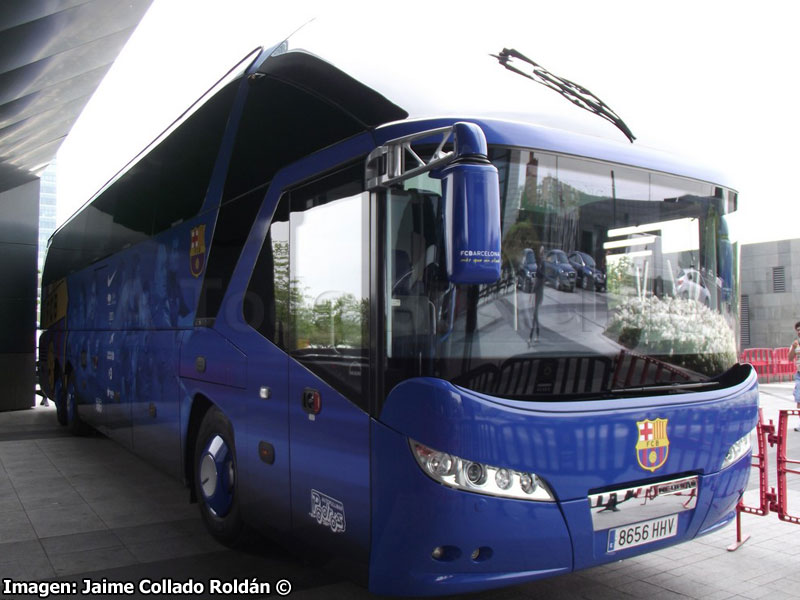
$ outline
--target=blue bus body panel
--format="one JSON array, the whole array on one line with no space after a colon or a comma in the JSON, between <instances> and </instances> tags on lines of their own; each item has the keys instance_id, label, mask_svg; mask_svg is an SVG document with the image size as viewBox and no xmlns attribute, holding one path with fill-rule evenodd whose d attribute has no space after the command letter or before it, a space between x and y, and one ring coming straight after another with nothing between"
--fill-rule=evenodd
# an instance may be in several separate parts
<instances>
[{"instance_id":1,"label":"blue bus body panel","mask_svg":"<svg viewBox=\"0 0 800 600\"><path fill-rule=\"evenodd\" d=\"M505 499L458 491L436 483L424 474L411 456L407 437L378 422L372 422L372 501L373 505L372 546L370 565L370 591L381 594L404 595L450 594L491 588L572 571L572 550L569 533L558 505L554 503L539 503ZM435 560L431 554L436 547L449 548L444 560ZM486 558L476 561L471 558L472 552L480 548Z\"/></svg>"},{"instance_id":2,"label":"blue bus body panel","mask_svg":"<svg viewBox=\"0 0 800 600\"><path fill-rule=\"evenodd\" d=\"M667 547L713 531L731 521L735 516L735 508L748 481L750 472L750 456L747 455L723 471L710 475L701 476L699 483L700 490L695 509L678 514L678 535L673 537L629 549L609 552L608 530L593 531L588 499L584 499L562 502L561 507L569 526L574 545L574 570L587 568Z\"/></svg>"},{"instance_id":3,"label":"blue bus body panel","mask_svg":"<svg viewBox=\"0 0 800 600\"><path fill-rule=\"evenodd\" d=\"M317 152L283 169L273 178L232 276L210 336L218 336L245 358L238 408L241 420L236 422L237 458L247 477L241 481L242 514L249 523L263 530L291 532L292 539L310 544L337 560L337 566L355 579L365 581L369 554L370 518L370 459L369 418L367 414L251 327L244 319L242 302L280 197L294 185L353 161L363 159L374 146L372 135L364 133ZM317 389L322 395L322 411L311 420L301 405L305 388ZM220 372L214 375L220 383L227 383L230 360L209 348L209 359L219 364ZM270 465L260 458L258 450L262 441L274 447L274 462ZM183 349L185 376L192 371L191 344L185 344ZM260 398L261 387L269 388L269 399Z\"/></svg>"},{"instance_id":4,"label":"blue bus body panel","mask_svg":"<svg viewBox=\"0 0 800 600\"><path fill-rule=\"evenodd\" d=\"M436 379L418 378L402 382L390 393L380 419L383 423L432 448L492 465L535 472L552 484L560 501L585 498L590 490L682 472L712 473L719 471L723 457L732 444L749 433L756 425L758 395L754 373L746 382L732 389L674 395L585 402L527 402L490 398ZM639 434L636 421L668 419L669 450L665 465L651 473L638 464L636 448Z\"/></svg>"},{"instance_id":5,"label":"blue bus body panel","mask_svg":"<svg viewBox=\"0 0 800 600\"><path fill-rule=\"evenodd\" d=\"M184 335L193 324L215 211L200 215L153 238L137 244L67 278L68 294L66 324L68 331L64 356L59 358L62 373L70 369L77 393L78 411L82 419L108 436L141 455L172 475L180 476L182 470L179 365L179 348ZM192 250L193 242L205 251L201 253Z\"/></svg>"},{"instance_id":6,"label":"blue bus body panel","mask_svg":"<svg viewBox=\"0 0 800 600\"><path fill-rule=\"evenodd\" d=\"M750 475L749 454L721 471L721 461L732 444L752 431L757 419L758 392L756 375L751 371L744 382L728 389L679 395L584 402L525 402L486 397L437 379L419 378L401 383L390 393L379 422L373 425L373 526L370 590L381 593L433 594L452 593L549 576L558 572L590 567L672 545L714 530L730 521ZM682 476L698 475L696 507L678 514L677 536L620 551L608 552L609 529L594 531L588 498L589 494ZM467 460L539 474L551 489L557 502L534 502L499 498L444 487L425 475L412 456L408 438ZM639 463L636 447L640 434L637 422L666 418L669 443L666 460L661 467L649 471ZM430 554L438 545L458 548L459 556L451 561L435 561ZM469 555L480 547L492 548L492 558L477 563Z\"/></svg>"},{"instance_id":7,"label":"blue bus body panel","mask_svg":"<svg viewBox=\"0 0 800 600\"><path fill-rule=\"evenodd\" d=\"M289 401L291 456L291 495L293 536L311 544L332 558L340 571L345 570L350 577L366 582L366 566L369 560L370 524L370 420L368 415L304 367L292 360L290 364L290 386ZM302 407L302 394L307 389L317 390L321 397L321 412L316 415L308 414Z\"/></svg>"},{"instance_id":8,"label":"blue bus body panel","mask_svg":"<svg viewBox=\"0 0 800 600\"><path fill-rule=\"evenodd\" d=\"M273 179L232 276L216 322L209 328L192 328L216 213L213 209L150 240L135 245L68 278L67 341L55 334L45 340L66 348L62 368L69 363L79 396L81 416L88 422L171 472L182 472L183 456L193 456L186 437L193 404L201 395L218 406L233 424L243 517L255 527L291 533L342 559L355 570L363 568L373 592L396 594L437 594L475 591L547 577L647 552L713 531L730 520L750 473L748 456L723 470L720 463L732 444L750 432L757 422L757 381L754 374L733 388L673 395L576 402L523 402L487 396L429 377L402 382L389 395L380 414L374 419L244 322L242 300L280 195L293 185L366 155L375 145L406 134L453 123L453 119L394 123L322 150L280 171ZM678 515L678 536L618 552L608 552L608 530L593 530L588 494L687 474L698 475L697 507ZM472 493L444 486L425 475L412 456L409 439L469 460L538 474L554 492L555 502L533 502ZM478 120L490 144L528 147L604 159L708 180L714 176L653 153L520 123ZM640 422L665 419L669 445L664 462L652 470L643 466L636 448ZM302 395L309 387L321 392L323 410L314 416L303 410ZM218 163L205 208L215 207L225 169ZM222 154L229 157L234 139L231 129L224 140ZM259 451L264 443L272 448L275 460L268 462ZM433 548L443 548L443 555L434 559Z\"/></svg>"},{"instance_id":9,"label":"blue bus body panel","mask_svg":"<svg viewBox=\"0 0 800 600\"><path fill-rule=\"evenodd\" d=\"M566 131L532 123L480 117L482 118L451 118L410 120L388 124L375 130L376 146L399 137L439 127L449 126L459 120L478 124L485 133L487 144L531 149L593 159L656 171L732 187L723 174L668 153L624 142Z\"/></svg>"},{"instance_id":10,"label":"blue bus body panel","mask_svg":"<svg viewBox=\"0 0 800 600\"><path fill-rule=\"evenodd\" d=\"M697 535L705 535L730 522L735 516L735 508L741 498L742 491L746 488L752 470L751 463L751 456L748 454L729 467L715 474L704 476L703 481L706 490L712 492L712 498L706 497L708 508L704 521L698 524Z\"/></svg>"},{"instance_id":11,"label":"blue bus body panel","mask_svg":"<svg viewBox=\"0 0 800 600\"><path fill-rule=\"evenodd\" d=\"M178 478L182 477L182 456L181 451L179 390L177 373L180 340L184 332L172 330L136 332L128 335L128 342L132 342L129 359L137 367L130 385L136 388L131 394L131 419L133 446L137 453L163 470Z\"/></svg>"}]
</instances>

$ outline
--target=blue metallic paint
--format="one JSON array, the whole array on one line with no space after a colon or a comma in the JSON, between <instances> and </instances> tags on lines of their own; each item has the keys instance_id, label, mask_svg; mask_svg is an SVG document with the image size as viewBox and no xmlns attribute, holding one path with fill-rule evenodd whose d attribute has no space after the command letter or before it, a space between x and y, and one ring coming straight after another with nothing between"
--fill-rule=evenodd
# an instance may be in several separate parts
<instances>
[{"instance_id":1,"label":"blue metallic paint","mask_svg":"<svg viewBox=\"0 0 800 600\"><path fill-rule=\"evenodd\" d=\"M237 456L245 477L240 479L242 513L245 520L263 530L292 531L293 536L332 554L341 561L340 567L357 579L365 579L369 550L370 507L369 502L369 420L368 415L247 325L242 314L242 299L280 197L286 189L309 178L365 155L375 146L369 134L362 134L319 152L279 172L273 179L233 274L214 329L246 357L246 383L238 401L242 416L237 434ZM319 525L310 514L312 488L343 502L347 517L346 532L336 533ZM312 422L302 410L301 393L306 386L317 389L322 393L323 411ZM258 443L264 440L275 447L275 462L269 466L258 457ZM258 397L261 386L270 387L271 397L266 400ZM216 402L218 396L208 395Z\"/></svg>"},{"instance_id":2,"label":"blue metallic paint","mask_svg":"<svg viewBox=\"0 0 800 600\"><path fill-rule=\"evenodd\" d=\"M432 128L449 126L455 122L467 120L480 126L484 133L488 144L532 149L606 161L687 177L731 187L723 174L707 168L694 162L688 162L668 153L642 147L625 142L618 142L593 136L580 134L527 122L511 121L481 117L466 119L423 119L402 121L381 126L374 133L377 146L395 138Z\"/></svg>"},{"instance_id":3,"label":"blue metallic paint","mask_svg":"<svg viewBox=\"0 0 800 600\"><path fill-rule=\"evenodd\" d=\"M609 402L542 404L489 399L434 379L408 380L391 391L379 423L373 423L373 535L369 589L379 593L451 594L496 585L499 577L506 585L554 574L551 569L578 570L669 546L713 530L730 520L749 478L749 455L720 472L720 463L728 447L754 427L757 415L757 382L752 371L745 381L731 389L664 398L619 399ZM626 483L651 480L686 472L700 473L699 493L695 510L680 514L677 537L613 553L607 553L608 530L594 532L587 497L592 488L609 488ZM437 484L421 472L408 447L409 436L432 447L468 459L540 474L560 501L556 503L519 502L458 491ZM655 416L669 419L670 453L666 466L652 475L638 467L636 458L637 420ZM461 548L467 556L475 547L490 546L495 552L490 560L477 564L463 557L453 562L434 561L430 555L434 547L446 545Z\"/></svg>"},{"instance_id":4,"label":"blue metallic paint","mask_svg":"<svg viewBox=\"0 0 800 600\"><path fill-rule=\"evenodd\" d=\"M710 475L700 477L696 509L679 514L678 536L630 549L607 553L608 537L608 530L593 531L589 509L588 500L580 499L561 503L561 507L569 526L574 546L574 570L587 568L637 555L677 544L705 533L709 530L728 522L733 516L735 507L747 483L750 469L749 455L723 471Z\"/></svg>"},{"instance_id":5,"label":"blue metallic paint","mask_svg":"<svg viewBox=\"0 0 800 600\"><path fill-rule=\"evenodd\" d=\"M445 218L449 241L447 248L447 267L449 280L454 283L494 283L499 279L501 267L501 240L498 172L495 165L488 164L450 164L436 176L442 178L442 190L445 203Z\"/></svg>"},{"instance_id":6,"label":"blue metallic paint","mask_svg":"<svg viewBox=\"0 0 800 600\"><path fill-rule=\"evenodd\" d=\"M246 387L247 357L243 352L216 330L208 328L197 328L185 333L180 354L179 373L182 378L192 379L244 389ZM202 361L203 366L198 368L198 360Z\"/></svg>"},{"instance_id":7,"label":"blue metallic paint","mask_svg":"<svg viewBox=\"0 0 800 600\"><path fill-rule=\"evenodd\" d=\"M370 496L370 421L368 415L301 365L290 359L290 388L289 401L291 456L291 495L293 536L312 545L336 561L338 570L346 570L351 577L366 581L366 568L369 561L371 511ZM317 522L313 517L312 490L320 492L342 503L346 525L345 531L338 531ZM310 387L320 391L322 408L319 414L311 416L303 410L301 403L303 390Z\"/></svg>"},{"instance_id":8,"label":"blue metallic paint","mask_svg":"<svg viewBox=\"0 0 800 600\"><path fill-rule=\"evenodd\" d=\"M201 224L206 225L208 237L215 215L214 211L203 214L153 238L114 255L68 278L68 301L66 322L69 331L61 369L71 372L75 385L78 413L81 419L115 440L146 458L170 474L179 476L182 471L179 380L179 347L184 335L192 325L202 279L191 275L189 249L192 229Z\"/></svg>"},{"instance_id":9,"label":"blue metallic paint","mask_svg":"<svg viewBox=\"0 0 800 600\"><path fill-rule=\"evenodd\" d=\"M459 593L512 584L572 571L572 551L569 532L557 504L505 499L459 491L436 483L421 471L411 454L407 437L378 422L372 421L372 545L370 563L370 591L381 594L404 595L421 595ZM432 558L432 551L439 546L452 546L460 550L460 555L452 561L438 561ZM470 557L474 549L492 548L491 558L474 562Z\"/></svg>"},{"instance_id":10,"label":"blue metallic paint","mask_svg":"<svg viewBox=\"0 0 800 600\"><path fill-rule=\"evenodd\" d=\"M736 441L751 431L757 420L757 391L755 374L751 373L747 380L732 389L676 395L579 402L527 402L492 398L431 378L410 379L400 384L389 394L380 421L429 447L468 459L539 474L549 482L560 501L585 498L590 490L681 472L711 473L719 471L725 451ZM638 465L635 448L638 437L636 421L667 417L670 446L667 464L652 475Z\"/></svg>"},{"instance_id":11,"label":"blue metallic paint","mask_svg":"<svg viewBox=\"0 0 800 600\"><path fill-rule=\"evenodd\" d=\"M46 339L68 346L60 368L71 366L81 417L143 454L172 456L161 465L171 472L193 448L186 447L190 407L201 395L216 404L233 425L240 471L242 510L246 520L265 528L295 531L309 542L351 558L354 566L369 570L370 589L381 593L436 594L478 590L549 576L662 547L711 530L728 520L750 473L746 457L721 472L719 466L727 448L755 426L757 394L755 375L731 389L673 396L572 403L519 402L483 396L435 379L408 380L392 391L377 422L247 327L238 308L279 196L286 187L366 153L376 145L367 133L310 156L276 175L231 280L220 317L212 329L192 328L194 313L200 282L189 274L189 231L203 223L211 236L214 210L69 277L68 345L52 332ZM636 419L669 418L670 455L655 477L693 471L701 476L697 509L680 516L679 537L611 555L605 553L607 532L593 532L586 497L589 490L650 479L636 462ZM559 503L537 503L482 496L441 486L423 474L410 453L408 437L469 459L540 474L551 486ZM489 143L532 147L612 160L708 179L712 176L663 157L535 126L487 120L480 122ZM320 527L308 513L311 488L340 500L346 511L348 529L342 534ZM453 121L415 121L379 128L374 134L378 142ZM298 391L309 385L322 391L324 411L312 422L301 408ZM267 440L275 446L275 465L258 460L258 441ZM461 549L452 561L435 561L430 554L440 544ZM206 208L213 208L224 169L218 166ZM470 560L474 548L492 548L488 560ZM201 351L207 359L207 371L199 374L194 361ZM272 398L263 401L257 393L262 385L270 385ZM233 134L227 134L221 154L230 154Z\"/></svg>"},{"instance_id":12,"label":"blue metallic paint","mask_svg":"<svg viewBox=\"0 0 800 600\"><path fill-rule=\"evenodd\" d=\"M711 498L704 521L698 525L697 535L703 535L731 521L735 516L735 508L741 498L742 492L746 487L752 470L751 465L751 455L747 454L736 462L718 473L703 477L702 484L706 493L706 501L711 493Z\"/></svg>"},{"instance_id":13,"label":"blue metallic paint","mask_svg":"<svg viewBox=\"0 0 800 600\"><path fill-rule=\"evenodd\" d=\"M178 478L182 477L182 458L180 442L180 399L177 373L180 343L183 335L189 332L171 331L152 331L129 337L136 339L136 345L130 349L131 354L135 348L141 349L136 360L137 370L133 383L139 388L131 395L131 422L133 445L137 453L166 472Z\"/></svg>"}]
</instances>

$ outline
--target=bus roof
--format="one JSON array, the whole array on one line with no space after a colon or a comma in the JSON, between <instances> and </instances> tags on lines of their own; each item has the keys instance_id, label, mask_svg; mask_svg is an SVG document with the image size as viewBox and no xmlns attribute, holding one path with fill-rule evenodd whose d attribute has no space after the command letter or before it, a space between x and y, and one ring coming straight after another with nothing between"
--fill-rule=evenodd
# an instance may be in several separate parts
<instances>
[{"instance_id":1,"label":"bus roof","mask_svg":"<svg viewBox=\"0 0 800 600\"><path fill-rule=\"evenodd\" d=\"M721 173L627 140L625 135L610 122L578 107L558 93L504 67L496 56L515 40L504 39L502 31L480 31L480 24L469 23L474 29L458 30L464 23L454 25L416 14L397 14L392 17L392 34L384 27L364 27L363 22L345 16L325 15L305 24L284 43L278 52L305 52L322 59L376 92L408 113L408 122L450 117L481 122L487 129L487 141L589 157L688 177L731 187ZM535 60L527 48L517 48ZM613 106L613 98L602 98ZM636 134L636 124L629 123Z\"/></svg>"},{"instance_id":2,"label":"bus roof","mask_svg":"<svg viewBox=\"0 0 800 600\"><path fill-rule=\"evenodd\" d=\"M614 163L699 180L733 189L720 174L707 167L682 159L675 155L636 144L559 129L524 120L524 115L515 120L466 115L457 119L475 122L481 126L489 144L533 149ZM377 129L375 133L378 145L419 130L432 129L450 124L454 118L415 119L387 124Z\"/></svg>"}]
</instances>

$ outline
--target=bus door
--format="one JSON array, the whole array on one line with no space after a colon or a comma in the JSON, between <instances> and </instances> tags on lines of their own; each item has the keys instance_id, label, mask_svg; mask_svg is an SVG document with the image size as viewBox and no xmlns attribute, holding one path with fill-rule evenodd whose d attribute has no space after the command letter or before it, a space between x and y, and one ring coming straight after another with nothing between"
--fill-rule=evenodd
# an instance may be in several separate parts
<instances>
[{"instance_id":1,"label":"bus door","mask_svg":"<svg viewBox=\"0 0 800 600\"><path fill-rule=\"evenodd\" d=\"M293 536L309 542L326 554L345 560L339 567L358 577L358 568L367 562L370 535L369 470L370 443L367 404L369 393L369 194L363 191L363 162L294 189L284 198L289 204L289 290L290 330L288 338L289 359L289 409L291 456L291 495Z\"/></svg>"},{"instance_id":2,"label":"bus door","mask_svg":"<svg viewBox=\"0 0 800 600\"><path fill-rule=\"evenodd\" d=\"M236 372L227 373L229 403L218 403L233 423L239 474L238 483L243 519L257 529L287 533L290 528L290 467L288 397L288 361L284 342L288 325L286 302L287 294L281 290L288 284L288 218L279 211L272 215L276 199L272 196L264 197L264 189L260 188L222 207L215 228L211 252L220 247L219 256L230 254L230 268L233 272L229 284L212 281L209 285L227 289L221 308L217 314L214 328L228 340L229 364L236 365ZM209 263L206 279L226 270L213 268ZM243 231L247 238L238 238Z\"/></svg>"},{"instance_id":3,"label":"bus door","mask_svg":"<svg viewBox=\"0 0 800 600\"><path fill-rule=\"evenodd\" d=\"M240 426L235 428L237 459L244 474L240 479L242 492L242 508L245 521L261 529L269 529L286 533L290 528L290 503L289 493L290 471L290 457L288 431L288 387L287 358L284 352L265 339L253 337L242 347L247 355L247 387Z\"/></svg>"},{"instance_id":4,"label":"bus door","mask_svg":"<svg viewBox=\"0 0 800 600\"><path fill-rule=\"evenodd\" d=\"M231 278L215 327L246 356L247 388L237 409L244 418L235 427L237 459L246 476L240 477L243 517L259 529L292 530L292 537L360 564L366 563L370 536L368 369L368 233L369 229L368 194L363 192L363 160L354 166L295 188L293 181L309 181L301 163L275 176ZM338 154L333 165L342 162Z\"/></svg>"}]
</instances>

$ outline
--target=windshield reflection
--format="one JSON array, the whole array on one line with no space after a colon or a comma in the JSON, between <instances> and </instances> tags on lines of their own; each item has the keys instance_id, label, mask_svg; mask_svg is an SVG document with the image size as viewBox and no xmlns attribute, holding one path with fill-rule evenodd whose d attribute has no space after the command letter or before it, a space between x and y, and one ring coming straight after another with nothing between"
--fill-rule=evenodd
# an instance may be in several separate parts
<instances>
[{"instance_id":1,"label":"windshield reflection","mask_svg":"<svg viewBox=\"0 0 800 600\"><path fill-rule=\"evenodd\" d=\"M386 392L405 378L422 375L441 377L476 391L513 398L576 395L604 396L614 390L678 383L699 383L719 375L736 363L738 250L729 235L725 216L735 201L731 192L708 184L609 164L530 151L493 149L491 158L500 171L503 236L503 268L501 280L489 286L451 286L444 270L443 221L439 182L423 175L387 193L385 268Z\"/></svg>"}]
</instances>

